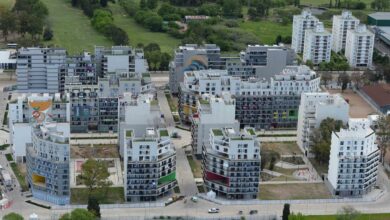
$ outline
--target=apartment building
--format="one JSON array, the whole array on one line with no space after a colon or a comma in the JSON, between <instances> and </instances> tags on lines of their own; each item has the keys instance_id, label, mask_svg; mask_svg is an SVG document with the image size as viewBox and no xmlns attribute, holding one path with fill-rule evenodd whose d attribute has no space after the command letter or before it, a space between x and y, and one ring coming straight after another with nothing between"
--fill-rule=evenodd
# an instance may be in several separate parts
<instances>
[{"instance_id":1,"label":"apartment building","mask_svg":"<svg viewBox=\"0 0 390 220\"><path fill-rule=\"evenodd\" d=\"M175 51L173 60L170 64L169 83L170 89L172 93L177 94L181 82L183 82L184 74L185 71L195 70L210 69L225 69L225 63L221 60L220 49L217 45L213 44L198 45L194 44L188 44L179 47Z\"/></svg>"},{"instance_id":2,"label":"apartment building","mask_svg":"<svg viewBox=\"0 0 390 220\"><path fill-rule=\"evenodd\" d=\"M94 58L96 63L98 76L101 77L110 72L115 72L119 71L126 72L130 72L140 74L148 72L148 65L146 60L144 56L144 53L142 49L135 49L131 47L127 46L112 46L111 48L107 48L100 46L95 46L95 56Z\"/></svg>"},{"instance_id":3,"label":"apartment building","mask_svg":"<svg viewBox=\"0 0 390 220\"><path fill-rule=\"evenodd\" d=\"M18 50L17 59L17 67L16 71L17 79L17 89L19 93L52 93L63 92L63 86L65 82L65 74L60 71L60 67L66 63L66 50L57 48L22 48Z\"/></svg>"},{"instance_id":4,"label":"apartment building","mask_svg":"<svg viewBox=\"0 0 390 220\"><path fill-rule=\"evenodd\" d=\"M33 114L36 110L29 105L29 102L40 101L51 102L50 112L45 116L47 121L52 121L57 123L57 130L68 134L69 132L70 112L69 96L65 94L56 93L52 95L46 94L22 94L16 99L9 102L9 113L8 117L10 141L13 157L15 161L24 163L26 160L26 144L31 143L32 137L32 132L31 121L34 120Z\"/></svg>"},{"instance_id":5,"label":"apartment building","mask_svg":"<svg viewBox=\"0 0 390 220\"><path fill-rule=\"evenodd\" d=\"M354 17L350 11L343 11L341 15L334 15L333 18L332 33L333 37L332 44L332 50L336 52L340 52L341 50L345 50L346 43L347 37L347 31L349 30L353 30L359 25L360 21L360 20L355 17Z\"/></svg>"},{"instance_id":6,"label":"apartment building","mask_svg":"<svg viewBox=\"0 0 390 220\"><path fill-rule=\"evenodd\" d=\"M370 120L366 119L350 119L347 128L343 128L338 132L332 132L330 157L328 175L327 179L330 187L334 195L342 197L360 197L371 191L373 187L377 184L380 153L379 149L376 143L376 134L370 127Z\"/></svg>"},{"instance_id":7,"label":"apartment building","mask_svg":"<svg viewBox=\"0 0 390 220\"><path fill-rule=\"evenodd\" d=\"M313 62L313 64L318 64L322 62L330 62L331 50L332 34L325 30L324 26L322 22L318 22L314 28L305 30L305 34L303 56L303 61L306 62L309 60Z\"/></svg>"},{"instance_id":8,"label":"apartment building","mask_svg":"<svg viewBox=\"0 0 390 220\"><path fill-rule=\"evenodd\" d=\"M210 129L210 143L203 145L203 160L202 162L203 176L204 183L208 191L213 190L217 196L224 197L228 199L256 199L259 191L260 171L260 165L261 161L260 154L260 144L257 140L253 128L245 128L242 133L232 128L227 127L220 129Z\"/></svg>"},{"instance_id":9,"label":"apartment building","mask_svg":"<svg viewBox=\"0 0 390 220\"><path fill-rule=\"evenodd\" d=\"M320 21L309 11L305 10L303 10L300 15L294 15L293 18L293 22L292 41L291 48L295 50L296 53L303 53L304 49L305 39L305 34L307 29L315 28L316 24Z\"/></svg>"},{"instance_id":10,"label":"apartment building","mask_svg":"<svg viewBox=\"0 0 390 220\"><path fill-rule=\"evenodd\" d=\"M349 117L349 104L345 100L340 94L330 94L327 92L316 92L314 93L302 93L301 98L298 114L297 133L297 143L300 148L305 154L307 156L311 156L311 141L310 137L314 129L318 128L323 120L327 118L331 118L337 120L341 120L345 125L348 121Z\"/></svg>"},{"instance_id":11,"label":"apartment building","mask_svg":"<svg viewBox=\"0 0 390 220\"><path fill-rule=\"evenodd\" d=\"M118 119L119 117L118 128L118 141L120 148L120 154L123 158L125 149L124 140L125 136L124 136L122 131L127 130L133 130L135 136L139 136L143 135L146 129L152 127L162 127L163 123L161 118L161 114L158 102L155 96L151 94L140 94L124 93L123 97L119 98L117 109L119 110Z\"/></svg>"},{"instance_id":12,"label":"apartment building","mask_svg":"<svg viewBox=\"0 0 390 220\"><path fill-rule=\"evenodd\" d=\"M186 72L184 81L181 85L178 97L179 101L178 111L182 121L189 123L192 116L197 110L197 100L203 94L208 94L221 96L222 92L227 92L234 96L236 103L236 119L239 121L242 128L246 126L258 129L287 128L291 128L296 127L300 99L300 95L305 92L316 92L320 90L319 86L320 78L316 76L315 72L311 70L306 66L289 66L281 72L276 74L268 80L255 78L247 80L242 80L237 77L227 75L226 71L203 70L199 71Z\"/></svg>"},{"instance_id":13,"label":"apartment building","mask_svg":"<svg viewBox=\"0 0 390 220\"><path fill-rule=\"evenodd\" d=\"M221 97L211 96L205 93L197 102L197 112L192 115L191 120L191 134L192 140L191 144L193 152L196 155L201 156L202 154L203 145L207 144L209 141L209 133L211 128L217 128L230 127L235 130L239 130L240 124L235 118L235 100L231 97L230 93L222 93Z\"/></svg>"},{"instance_id":14,"label":"apartment building","mask_svg":"<svg viewBox=\"0 0 390 220\"><path fill-rule=\"evenodd\" d=\"M287 66L295 64L296 55L294 50L286 47L282 44L278 45L274 45L270 46L266 45L248 45L245 51L240 52L239 57L224 57L220 58L226 62L226 69L229 75L235 76L239 77L243 79L249 79L250 77L269 78L273 76L277 72L281 72Z\"/></svg>"},{"instance_id":15,"label":"apartment building","mask_svg":"<svg viewBox=\"0 0 390 220\"><path fill-rule=\"evenodd\" d=\"M59 132L56 128L56 123L46 123L44 124L36 124L32 125L32 142L26 145L27 157L26 156L27 180L31 189L32 194L34 198L42 200L59 205L69 204L70 200L69 173L70 150L69 139L69 133Z\"/></svg>"},{"instance_id":16,"label":"apartment building","mask_svg":"<svg viewBox=\"0 0 390 220\"><path fill-rule=\"evenodd\" d=\"M156 201L157 198L170 194L173 189L177 184L176 177L176 153L172 145L168 131L164 128L148 128L140 135L136 135L135 130L124 130L122 135L124 135L124 144L125 148L124 155L125 197L128 202L133 202Z\"/></svg>"},{"instance_id":17,"label":"apartment building","mask_svg":"<svg viewBox=\"0 0 390 220\"><path fill-rule=\"evenodd\" d=\"M345 55L351 67L372 67L372 61L374 46L374 41L375 35L370 31L369 31L365 25L360 25L353 30L347 30L347 37L345 51Z\"/></svg>"},{"instance_id":18,"label":"apartment building","mask_svg":"<svg viewBox=\"0 0 390 220\"><path fill-rule=\"evenodd\" d=\"M66 64L62 66L61 71L65 73L65 87L68 85L82 84L83 85L96 85L98 81L98 77L96 67L95 61L92 55L88 52L84 52L83 54L75 56L68 57Z\"/></svg>"}]
</instances>

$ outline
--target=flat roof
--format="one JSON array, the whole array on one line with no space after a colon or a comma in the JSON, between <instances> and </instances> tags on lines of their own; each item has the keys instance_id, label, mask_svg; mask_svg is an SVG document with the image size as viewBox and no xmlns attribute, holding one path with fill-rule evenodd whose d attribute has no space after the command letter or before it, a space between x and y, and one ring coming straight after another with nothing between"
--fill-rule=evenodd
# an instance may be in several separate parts
<instances>
[{"instance_id":1,"label":"flat roof","mask_svg":"<svg viewBox=\"0 0 390 220\"><path fill-rule=\"evenodd\" d=\"M390 105L390 84L379 84L377 85L372 85L364 86L362 89L369 97L381 107L385 106Z\"/></svg>"},{"instance_id":2,"label":"flat roof","mask_svg":"<svg viewBox=\"0 0 390 220\"><path fill-rule=\"evenodd\" d=\"M0 50L0 63L16 63L16 59L11 59L10 56L11 55L11 51L7 50Z\"/></svg>"},{"instance_id":3,"label":"flat roof","mask_svg":"<svg viewBox=\"0 0 390 220\"><path fill-rule=\"evenodd\" d=\"M390 20L390 12L377 12L375 13L374 13L367 15L377 20Z\"/></svg>"}]
</instances>

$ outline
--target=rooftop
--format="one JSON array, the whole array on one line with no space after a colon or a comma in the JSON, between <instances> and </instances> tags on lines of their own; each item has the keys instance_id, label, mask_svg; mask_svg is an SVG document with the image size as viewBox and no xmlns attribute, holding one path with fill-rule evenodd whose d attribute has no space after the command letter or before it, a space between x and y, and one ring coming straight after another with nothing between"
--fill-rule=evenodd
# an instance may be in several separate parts
<instances>
[{"instance_id":1,"label":"rooftop","mask_svg":"<svg viewBox=\"0 0 390 220\"><path fill-rule=\"evenodd\" d=\"M367 94L377 105L381 107L385 106L390 105L390 84L379 84L377 85L371 85L365 86L362 88L363 92Z\"/></svg>"},{"instance_id":2,"label":"rooftop","mask_svg":"<svg viewBox=\"0 0 390 220\"><path fill-rule=\"evenodd\" d=\"M367 15L377 20L390 20L390 12L377 12Z\"/></svg>"}]
</instances>

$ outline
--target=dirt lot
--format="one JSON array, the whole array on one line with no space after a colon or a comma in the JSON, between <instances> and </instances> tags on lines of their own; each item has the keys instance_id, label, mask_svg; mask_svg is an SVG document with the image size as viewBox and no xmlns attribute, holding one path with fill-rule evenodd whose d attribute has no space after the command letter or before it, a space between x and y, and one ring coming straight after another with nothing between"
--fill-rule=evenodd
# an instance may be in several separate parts
<instances>
[{"instance_id":1,"label":"dirt lot","mask_svg":"<svg viewBox=\"0 0 390 220\"><path fill-rule=\"evenodd\" d=\"M363 118L367 117L367 115L374 113L375 113L375 110L361 97L356 93L355 93L351 90L345 90L342 94L340 90L336 89L337 90L328 90L328 92L332 94L339 93L344 97L344 98L349 100L350 108L350 110L349 115L353 118Z\"/></svg>"},{"instance_id":2,"label":"dirt lot","mask_svg":"<svg viewBox=\"0 0 390 220\"><path fill-rule=\"evenodd\" d=\"M305 184L260 184L260 193L259 198L265 200L279 200L302 199L321 199L332 198L331 194L323 183L309 183Z\"/></svg>"},{"instance_id":3,"label":"dirt lot","mask_svg":"<svg viewBox=\"0 0 390 220\"><path fill-rule=\"evenodd\" d=\"M92 158L90 157L97 158L118 158L119 156L118 147L115 145L106 144L108 145L93 145L93 147L90 146L92 145L72 145L71 148L71 158Z\"/></svg>"},{"instance_id":4,"label":"dirt lot","mask_svg":"<svg viewBox=\"0 0 390 220\"><path fill-rule=\"evenodd\" d=\"M261 148L264 150L268 150L277 152L281 155L291 155L295 153L296 154L302 154L301 150L299 148L295 142L263 142L265 143L261 143Z\"/></svg>"}]
</instances>

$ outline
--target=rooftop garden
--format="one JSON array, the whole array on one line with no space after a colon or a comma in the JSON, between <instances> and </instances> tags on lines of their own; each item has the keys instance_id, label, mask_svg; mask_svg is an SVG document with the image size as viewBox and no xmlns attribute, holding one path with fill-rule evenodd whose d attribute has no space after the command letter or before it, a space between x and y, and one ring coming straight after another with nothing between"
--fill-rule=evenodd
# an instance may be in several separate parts
<instances>
[{"instance_id":1,"label":"rooftop garden","mask_svg":"<svg viewBox=\"0 0 390 220\"><path fill-rule=\"evenodd\" d=\"M164 137L169 136L168 131L166 130L160 130L159 132L160 136Z\"/></svg>"},{"instance_id":2,"label":"rooftop garden","mask_svg":"<svg viewBox=\"0 0 390 220\"><path fill-rule=\"evenodd\" d=\"M126 137L132 137L132 132L134 131L130 130L127 130L126 133Z\"/></svg>"},{"instance_id":3,"label":"rooftop garden","mask_svg":"<svg viewBox=\"0 0 390 220\"><path fill-rule=\"evenodd\" d=\"M253 136L257 134L255 132L253 129L246 129L249 134Z\"/></svg>"},{"instance_id":4,"label":"rooftop garden","mask_svg":"<svg viewBox=\"0 0 390 220\"><path fill-rule=\"evenodd\" d=\"M212 131L215 137L216 136L223 136L222 130L220 129L213 129Z\"/></svg>"},{"instance_id":5,"label":"rooftop garden","mask_svg":"<svg viewBox=\"0 0 390 220\"><path fill-rule=\"evenodd\" d=\"M206 104L204 105L210 104L209 100L203 99L199 99L200 104Z\"/></svg>"}]
</instances>

